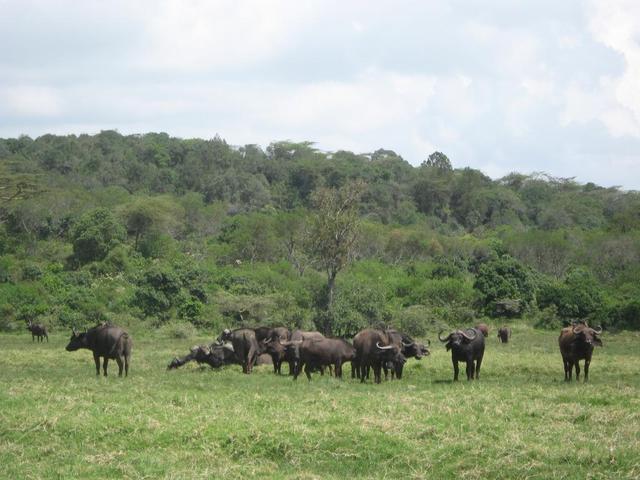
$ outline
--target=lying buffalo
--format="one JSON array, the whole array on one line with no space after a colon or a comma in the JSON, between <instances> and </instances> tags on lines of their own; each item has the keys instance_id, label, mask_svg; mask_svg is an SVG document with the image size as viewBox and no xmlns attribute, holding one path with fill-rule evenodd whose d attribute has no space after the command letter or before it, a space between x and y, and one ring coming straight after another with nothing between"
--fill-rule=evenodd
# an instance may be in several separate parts
<instances>
[{"instance_id":1,"label":"lying buffalo","mask_svg":"<svg viewBox=\"0 0 640 480\"><path fill-rule=\"evenodd\" d=\"M250 374L258 356L264 352L261 347L256 337L256 330L248 328L241 328L232 331L226 328L218 338L218 342L221 344L225 342L229 342L233 345L233 349L242 366L243 373Z\"/></svg>"},{"instance_id":2,"label":"lying buffalo","mask_svg":"<svg viewBox=\"0 0 640 480\"><path fill-rule=\"evenodd\" d=\"M511 336L511 328L504 326L498 330L498 334L497 335L501 343L508 343L509 340Z\"/></svg>"},{"instance_id":3,"label":"lying buffalo","mask_svg":"<svg viewBox=\"0 0 640 480\"><path fill-rule=\"evenodd\" d=\"M175 357L168 366L167 369L174 369L182 366L191 361L195 361L199 364L206 364L214 368L218 368L224 365L231 364L239 364L231 343L221 345L216 344L206 345L197 345L191 348L189 354L183 357Z\"/></svg>"},{"instance_id":4,"label":"lying buffalo","mask_svg":"<svg viewBox=\"0 0 640 480\"><path fill-rule=\"evenodd\" d=\"M311 372L322 368L326 366L333 366L336 378L342 378L342 366L345 362L352 361L355 356L355 348L345 340L337 338L313 338L299 341L294 341L297 345L296 352L299 358L296 358L297 366L294 376L295 381L303 366L308 380L311 380Z\"/></svg>"},{"instance_id":5,"label":"lying buffalo","mask_svg":"<svg viewBox=\"0 0 640 480\"><path fill-rule=\"evenodd\" d=\"M104 357L103 366L104 376L107 376L108 359L115 359L119 368L119 376L122 376L124 364L125 376L128 376L128 372L132 349L133 342L129 334L121 328L109 323L104 323L81 333L77 333L74 328L69 343L66 347L66 351L75 351L82 348L92 350L96 368L96 375L100 375L100 357Z\"/></svg>"},{"instance_id":6,"label":"lying buffalo","mask_svg":"<svg viewBox=\"0 0 640 480\"><path fill-rule=\"evenodd\" d=\"M43 342L45 337L48 343L48 334L46 326L42 324L38 323L34 324L31 320L28 323L27 328L32 334L32 343L37 336L39 342Z\"/></svg>"},{"instance_id":7,"label":"lying buffalo","mask_svg":"<svg viewBox=\"0 0 640 480\"><path fill-rule=\"evenodd\" d=\"M354 369L363 383L368 376L369 370L372 366L374 373L374 379L376 383L380 383L381 379L381 372L382 368L385 364L390 363L394 367L395 373L400 378L402 374L402 366L406 360L402 353L402 344L400 336L394 336L392 332L387 330L365 329L358 333L354 338L353 345L356 350L356 355L352 364L352 372Z\"/></svg>"},{"instance_id":8,"label":"lying buffalo","mask_svg":"<svg viewBox=\"0 0 640 480\"><path fill-rule=\"evenodd\" d=\"M576 380L579 380L580 369L579 364L579 360L584 360L584 382L588 381L589 368L594 348L594 346L603 346L602 342L599 336L602 332L602 328L594 329L583 323L564 328L561 331L559 338L559 345L564 365L565 381L571 381L573 368L575 365L576 376Z\"/></svg>"},{"instance_id":9,"label":"lying buffalo","mask_svg":"<svg viewBox=\"0 0 640 480\"><path fill-rule=\"evenodd\" d=\"M442 331L438 333L438 337L441 342L446 342L446 350L451 350L454 373L454 381L458 380L459 371L458 362L466 362L466 372L468 380L479 379L479 374L484 352L485 346L484 336L479 328L470 328L465 331L459 330L452 332L446 337L441 337Z\"/></svg>"}]
</instances>

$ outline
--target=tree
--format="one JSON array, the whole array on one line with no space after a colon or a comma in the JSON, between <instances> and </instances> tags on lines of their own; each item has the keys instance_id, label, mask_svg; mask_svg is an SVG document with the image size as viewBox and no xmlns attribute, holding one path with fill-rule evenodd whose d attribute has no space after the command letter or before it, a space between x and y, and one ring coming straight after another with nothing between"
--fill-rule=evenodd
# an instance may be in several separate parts
<instances>
[{"instance_id":1,"label":"tree","mask_svg":"<svg viewBox=\"0 0 640 480\"><path fill-rule=\"evenodd\" d=\"M110 250L116 245L124 241L126 237L125 229L116 219L109 209L99 208L84 214L73 228L71 232L71 239L73 247L73 259L80 264L84 264L93 261L98 261L104 259Z\"/></svg>"},{"instance_id":2,"label":"tree","mask_svg":"<svg viewBox=\"0 0 640 480\"><path fill-rule=\"evenodd\" d=\"M326 310L321 327L325 334L331 334L331 316L333 307L335 291L335 284L337 275L352 259L360 225L358 210L360 200L365 188L364 182L358 181L348 184L339 189L320 188L313 193L312 200L316 212L311 218L307 242L307 250L311 258L315 260L317 266L327 273L327 289Z\"/></svg>"}]
</instances>

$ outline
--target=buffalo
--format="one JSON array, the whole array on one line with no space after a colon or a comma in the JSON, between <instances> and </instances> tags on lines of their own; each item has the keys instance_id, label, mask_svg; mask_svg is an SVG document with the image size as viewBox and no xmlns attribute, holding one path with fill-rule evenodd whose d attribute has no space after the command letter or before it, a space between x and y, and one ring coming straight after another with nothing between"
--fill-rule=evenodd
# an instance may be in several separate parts
<instances>
[{"instance_id":1,"label":"buffalo","mask_svg":"<svg viewBox=\"0 0 640 480\"><path fill-rule=\"evenodd\" d=\"M452 356L452 362L454 370L454 381L458 380L459 371L458 362L466 362L466 368L467 380L478 379L485 348L484 334L477 328L470 328L465 331L461 330L457 330L451 333L446 337L441 337L442 331L438 334L439 341L446 343L446 350L451 350Z\"/></svg>"},{"instance_id":2,"label":"buffalo","mask_svg":"<svg viewBox=\"0 0 640 480\"><path fill-rule=\"evenodd\" d=\"M575 365L576 376L576 380L579 380L580 369L579 364L579 360L584 360L584 382L588 381L589 366L591 362L594 346L603 346L601 339L597 336L602 333L602 328L594 329L583 323L566 327L562 329L558 340L564 366L565 381L572 381L572 369Z\"/></svg>"},{"instance_id":3,"label":"buffalo","mask_svg":"<svg viewBox=\"0 0 640 480\"><path fill-rule=\"evenodd\" d=\"M167 369L174 369L182 366L191 361L195 361L199 364L207 364L213 368L218 368L224 365L231 364L240 364L230 343L221 345L216 344L206 345L197 345L191 348L189 354L183 357L175 357L168 366Z\"/></svg>"},{"instance_id":4,"label":"buffalo","mask_svg":"<svg viewBox=\"0 0 640 480\"><path fill-rule=\"evenodd\" d=\"M402 379L403 366L407 359L413 357L419 360L431 354L427 347L430 343L427 339L427 345L421 343L415 342L410 336L392 329L387 331L394 343L400 342L402 346L401 352L403 356L398 362L398 365L394 365L393 362L387 362L383 364L383 368L385 375L386 380L390 369L392 378Z\"/></svg>"},{"instance_id":5,"label":"buffalo","mask_svg":"<svg viewBox=\"0 0 640 480\"><path fill-rule=\"evenodd\" d=\"M267 354L269 354L274 368L274 374L281 374L281 366L284 361L289 362L290 370L289 374L292 375L294 366L293 364L293 360L288 353L287 347L280 342L288 342L291 334L288 329L281 327L276 327L271 330L271 334L269 337L262 340L263 347Z\"/></svg>"},{"instance_id":6,"label":"buffalo","mask_svg":"<svg viewBox=\"0 0 640 480\"><path fill-rule=\"evenodd\" d=\"M43 342L45 337L48 343L48 334L46 326L42 324L38 323L34 324L31 320L28 323L27 328L32 334L32 343L37 336L39 342Z\"/></svg>"},{"instance_id":7,"label":"buffalo","mask_svg":"<svg viewBox=\"0 0 640 480\"><path fill-rule=\"evenodd\" d=\"M511 328L510 328L506 326L502 326L498 331L497 337L498 337L501 343L508 343L508 341L511 336Z\"/></svg>"},{"instance_id":8,"label":"buffalo","mask_svg":"<svg viewBox=\"0 0 640 480\"><path fill-rule=\"evenodd\" d=\"M402 374L402 367L405 359L402 353L402 344L400 336L395 336L388 330L365 329L360 332L354 337L353 344L356 350L356 355L352 363L352 372L354 368L357 374L359 371L359 377L363 383L368 375L369 369L373 366L374 374L374 379L376 383L380 383L382 367L389 362L393 365L396 375L400 377Z\"/></svg>"},{"instance_id":9,"label":"buffalo","mask_svg":"<svg viewBox=\"0 0 640 480\"><path fill-rule=\"evenodd\" d=\"M104 323L79 334L73 328L71 337L66 349L68 351L75 351L82 348L92 350L96 368L96 375L100 375L100 357L104 357L103 366L104 376L107 376L108 359L115 359L119 368L119 375L121 378L124 366L125 376L128 376L128 372L132 349L133 344L131 336L121 328L109 323Z\"/></svg>"},{"instance_id":10,"label":"buffalo","mask_svg":"<svg viewBox=\"0 0 640 480\"><path fill-rule=\"evenodd\" d=\"M311 372L317 369L321 369L326 366L334 366L335 374L336 378L342 378L342 366L345 362L353 360L356 352L354 347L345 340L337 338L315 338L299 341L292 341L297 343L296 354L297 367L294 374L294 380L296 380L303 366L308 380L311 380Z\"/></svg>"},{"instance_id":11,"label":"buffalo","mask_svg":"<svg viewBox=\"0 0 640 480\"><path fill-rule=\"evenodd\" d=\"M227 341L233 345L233 349L237 358L241 361L243 373L250 374L258 356L264 353L257 339L256 330L248 328L241 328L232 331L226 328L218 338L219 345Z\"/></svg>"},{"instance_id":12,"label":"buffalo","mask_svg":"<svg viewBox=\"0 0 640 480\"><path fill-rule=\"evenodd\" d=\"M489 335L489 327L484 323L479 323L475 328L481 332L486 339Z\"/></svg>"}]
</instances>

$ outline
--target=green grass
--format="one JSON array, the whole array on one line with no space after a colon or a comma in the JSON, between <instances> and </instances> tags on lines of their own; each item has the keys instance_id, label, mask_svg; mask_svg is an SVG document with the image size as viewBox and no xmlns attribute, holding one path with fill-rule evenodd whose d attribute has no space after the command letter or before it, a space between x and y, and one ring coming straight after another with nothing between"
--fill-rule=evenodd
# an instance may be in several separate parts
<instances>
[{"instance_id":1,"label":"green grass","mask_svg":"<svg viewBox=\"0 0 640 480\"><path fill-rule=\"evenodd\" d=\"M564 382L556 332L540 332L523 327L515 329L512 344L500 345L491 333L479 382L452 382L451 358L440 344L433 345L431 357L407 363L403 380L374 385L317 376L309 383L303 376L295 383L287 376L275 377L267 366L257 368L252 376L241 375L239 366L216 371L192 365L168 373L164 367L175 354L183 354L197 341L134 337L134 352L129 379L118 379L115 362L110 367L111 377L95 377L91 352L84 350L72 353L65 352L66 336L52 334L49 344L32 344L30 335L0 335L0 477L12 479L70 478L402 478L529 478L640 478L640 334L603 335L604 347L595 352L589 384Z\"/></svg>"}]
</instances>

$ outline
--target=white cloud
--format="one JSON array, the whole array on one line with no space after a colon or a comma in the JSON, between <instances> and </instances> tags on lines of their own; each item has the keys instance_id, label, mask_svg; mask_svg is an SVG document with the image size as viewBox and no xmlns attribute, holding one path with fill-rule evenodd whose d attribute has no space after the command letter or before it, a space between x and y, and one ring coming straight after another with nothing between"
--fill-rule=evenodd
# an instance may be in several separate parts
<instances>
[{"instance_id":1,"label":"white cloud","mask_svg":"<svg viewBox=\"0 0 640 480\"><path fill-rule=\"evenodd\" d=\"M0 96L4 98L4 108L7 114L12 114L21 117L50 117L60 115L63 111L63 102L58 92L53 88L38 86L17 86L6 89Z\"/></svg>"}]
</instances>

